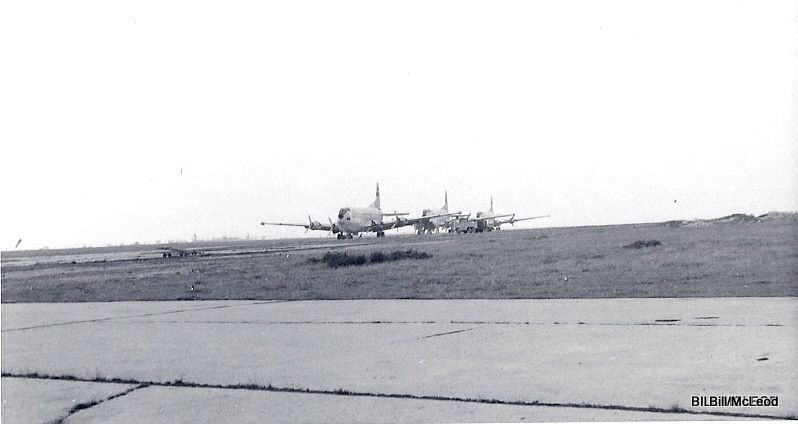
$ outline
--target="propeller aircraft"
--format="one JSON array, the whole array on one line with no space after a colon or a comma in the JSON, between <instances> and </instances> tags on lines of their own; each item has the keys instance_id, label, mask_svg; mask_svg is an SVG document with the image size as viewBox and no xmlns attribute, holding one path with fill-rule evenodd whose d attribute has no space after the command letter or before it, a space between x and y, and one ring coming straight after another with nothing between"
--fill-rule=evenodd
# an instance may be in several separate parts
<instances>
[{"instance_id":1,"label":"propeller aircraft","mask_svg":"<svg viewBox=\"0 0 798 424\"><path fill-rule=\"evenodd\" d=\"M419 218L402 218L410 213L390 212L386 213L381 210L379 185L377 182L375 201L367 207L344 207L339 210L336 222L328 217L329 224L325 224L318 221L313 221L309 215L307 224L275 222L261 222L261 225L271 225L305 227L306 231L313 230L326 231L332 234L336 234L338 239L350 239L363 233L374 232L378 238L384 237L386 230L412 225L422 221L440 217L455 215L448 213L431 215ZM394 217L392 221L384 222L385 217Z\"/></svg>"}]
</instances>

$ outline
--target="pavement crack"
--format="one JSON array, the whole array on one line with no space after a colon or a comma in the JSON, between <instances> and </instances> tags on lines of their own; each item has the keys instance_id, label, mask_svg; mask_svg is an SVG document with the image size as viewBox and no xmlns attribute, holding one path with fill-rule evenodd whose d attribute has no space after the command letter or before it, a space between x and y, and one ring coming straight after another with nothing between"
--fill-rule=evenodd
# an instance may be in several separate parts
<instances>
[{"instance_id":1,"label":"pavement crack","mask_svg":"<svg viewBox=\"0 0 798 424\"><path fill-rule=\"evenodd\" d=\"M141 322L152 323L210 324L226 324L265 325L367 325L390 324L448 324L448 322L424 321L390 321L380 320L358 321L335 321L317 320L295 321L274 321L260 320L256 321L250 320L161 320L148 320Z\"/></svg>"},{"instance_id":2,"label":"pavement crack","mask_svg":"<svg viewBox=\"0 0 798 424\"><path fill-rule=\"evenodd\" d=\"M433 324L442 325L446 324L465 325L478 325L482 326L495 325L517 326L568 325L613 326L670 326L693 327L783 327L787 325L774 323L764 324L721 324L707 323L661 322L657 320L653 322L622 323L602 322L564 322L560 321L548 322L512 321L461 321L457 320L441 321L428 320L416 321L371 320L359 321L300 320L287 321L263 320L146 320L135 323L160 323L183 324L225 324L248 325L395 325L418 324ZM12 331L17 329L11 329L6 331Z\"/></svg>"},{"instance_id":3,"label":"pavement crack","mask_svg":"<svg viewBox=\"0 0 798 424\"><path fill-rule=\"evenodd\" d=\"M746 324L688 323L673 319L656 319L651 322L631 322L627 323L597 322L564 322L560 321L548 322L513 321L467 321L457 320L439 321L431 320L409 321L403 320L395 321L391 320L337 321L320 320L274 321L226 320L155 320L137 321L137 323L228 324L267 325L349 325L414 324L448 324L471 325L506 325L510 326L549 325L580 325L603 326L674 326L697 327L782 327L786 325L773 323L763 324ZM125 315L38 325L14 328L2 329L2 333L42 328L128 319L168 315L197 311L219 309L285 302L293 302L289 300L272 300L270 301L259 301L230 305L221 305L182 309L159 312ZM713 319L718 317L708 317Z\"/></svg>"},{"instance_id":4,"label":"pavement crack","mask_svg":"<svg viewBox=\"0 0 798 424\"><path fill-rule=\"evenodd\" d=\"M421 337L418 339L425 339L429 338L442 336L460 333L472 330L475 328L467 328L469 329L464 329L446 332L433 334Z\"/></svg>"},{"instance_id":5,"label":"pavement crack","mask_svg":"<svg viewBox=\"0 0 798 424\"><path fill-rule=\"evenodd\" d=\"M123 391L107 397L106 398L84 402L74 405L67 413L67 414L51 422L53 424L62 424L71 416L77 412L91 408L98 405L126 395L136 390L149 386L151 384L145 383L140 383L135 386Z\"/></svg>"},{"instance_id":6,"label":"pavement crack","mask_svg":"<svg viewBox=\"0 0 798 424\"><path fill-rule=\"evenodd\" d=\"M248 306L262 304L275 303L280 301L259 301L241 304L208 306L204 307L180 309L161 312L157 312L119 316L107 317L83 320L46 324L15 328L3 329L2 332L10 332L34 329L69 325L86 323L101 322L124 319L174 314L188 312L205 310L220 309L244 306Z\"/></svg>"},{"instance_id":7,"label":"pavement crack","mask_svg":"<svg viewBox=\"0 0 798 424\"><path fill-rule=\"evenodd\" d=\"M160 387L192 388L234 390L241 390L341 396L383 398L490 404L560 408L578 408L625 411L670 414L684 414L704 416L750 418L783 420L796 418L792 416L783 416L766 414L720 411L692 410L679 407L666 408L651 406L630 406L626 405L565 402L506 400L491 398L477 398L452 396L424 395L402 393L360 392L341 388L333 390L274 386L270 384L266 385L256 384L219 384L190 382L182 380L164 381L146 381L124 378L110 378L106 377L84 378L71 375L44 375L36 373L17 373L2 372L0 376L7 378L24 378L50 380L77 381L99 383L117 383L136 384L136 386L124 392L115 395L78 410L82 410L127 394L138 389L151 386ZM63 422L67 417L55 422Z\"/></svg>"}]
</instances>

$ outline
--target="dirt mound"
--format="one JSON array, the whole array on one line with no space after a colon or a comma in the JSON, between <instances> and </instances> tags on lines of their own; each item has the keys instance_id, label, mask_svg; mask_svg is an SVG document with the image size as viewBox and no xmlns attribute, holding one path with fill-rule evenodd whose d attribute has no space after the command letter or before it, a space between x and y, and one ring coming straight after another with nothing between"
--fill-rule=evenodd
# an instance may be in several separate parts
<instances>
[{"instance_id":1,"label":"dirt mound","mask_svg":"<svg viewBox=\"0 0 798 424\"><path fill-rule=\"evenodd\" d=\"M757 216L739 213L733 214L718 218L708 219L678 220L665 221L663 225L670 227L700 227L719 224L755 223L779 221L780 222L798 222L798 213L794 212L770 212Z\"/></svg>"},{"instance_id":2,"label":"dirt mound","mask_svg":"<svg viewBox=\"0 0 798 424\"><path fill-rule=\"evenodd\" d=\"M757 215L757 220L760 222L778 221L783 222L798 222L798 212L780 212L772 211L758 216Z\"/></svg>"},{"instance_id":3,"label":"dirt mound","mask_svg":"<svg viewBox=\"0 0 798 424\"><path fill-rule=\"evenodd\" d=\"M708 220L715 223L752 223L759 222L755 216L746 214L741 214L733 214L719 218Z\"/></svg>"}]
</instances>

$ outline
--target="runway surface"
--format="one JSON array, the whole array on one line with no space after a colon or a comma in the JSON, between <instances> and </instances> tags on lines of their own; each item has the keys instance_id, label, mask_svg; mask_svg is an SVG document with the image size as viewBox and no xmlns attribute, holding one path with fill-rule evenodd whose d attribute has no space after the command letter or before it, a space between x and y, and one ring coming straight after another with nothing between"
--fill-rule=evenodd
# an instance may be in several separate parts
<instances>
[{"instance_id":1,"label":"runway surface","mask_svg":"<svg viewBox=\"0 0 798 424\"><path fill-rule=\"evenodd\" d=\"M795 361L798 344L798 298L691 298L683 299L479 300L245 301L2 304L2 422L46 422L66 418L65 422L360 422L577 421L759 419L798 416L798 375ZM778 407L692 407L691 397L712 395L779 396Z\"/></svg>"}]
</instances>

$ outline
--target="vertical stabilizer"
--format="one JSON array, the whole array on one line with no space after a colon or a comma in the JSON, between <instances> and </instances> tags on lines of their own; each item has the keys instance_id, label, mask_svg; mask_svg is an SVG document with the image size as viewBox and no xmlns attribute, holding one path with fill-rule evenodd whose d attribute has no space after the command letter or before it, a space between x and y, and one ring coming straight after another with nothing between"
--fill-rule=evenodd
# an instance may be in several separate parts
<instances>
[{"instance_id":1,"label":"vertical stabilizer","mask_svg":"<svg viewBox=\"0 0 798 424\"><path fill-rule=\"evenodd\" d=\"M449 211L448 206L448 194L446 190L445 192L445 202L443 207L442 208L443 211L447 212Z\"/></svg>"},{"instance_id":2,"label":"vertical stabilizer","mask_svg":"<svg viewBox=\"0 0 798 424\"><path fill-rule=\"evenodd\" d=\"M377 181L376 188L376 197L374 201L370 206L370 207L378 209L381 209L380 202L380 200L379 183Z\"/></svg>"}]
</instances>

